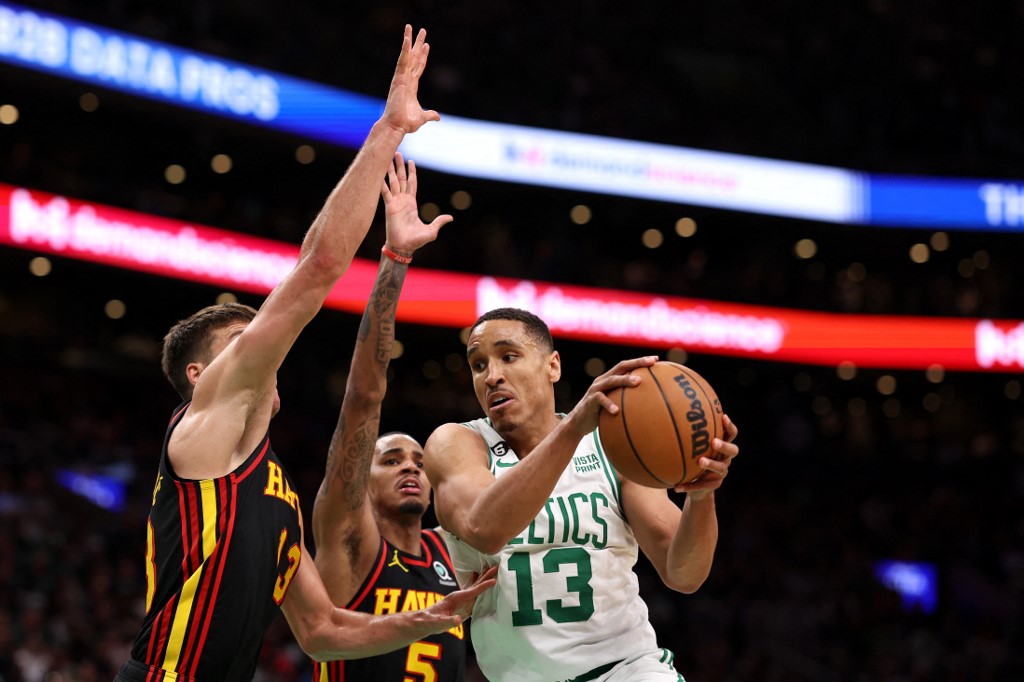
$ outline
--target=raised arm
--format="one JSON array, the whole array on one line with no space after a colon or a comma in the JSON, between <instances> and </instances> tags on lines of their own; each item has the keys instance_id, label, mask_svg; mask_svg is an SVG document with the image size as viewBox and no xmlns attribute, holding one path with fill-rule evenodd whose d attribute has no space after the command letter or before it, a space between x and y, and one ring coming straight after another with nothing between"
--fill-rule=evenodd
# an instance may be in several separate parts
<instances>
[{"instance_id":1,"label":"raised arm","mask_svg":"<svg viewBox=\"0 0 1024 682\"><path fill-rule=\"evenodd\" d=\"M301 330L319 310L332 287L349 266L372 221L381 180L405 134L414 132L426 122L440 119L436 112L422 109L418 101L418 84L430 50L422 29L413 41L412 28L406 25L401 51L382 116L372 127L365 142L338 185L334 188L303 240L297 265L267 297L253 321L207 366L196 372L192 406L175 433L170 452L176 470L183 476L200 477L223 475L263 434L269 414L267 395L276 389L276 373Z\"/></svg>"},{"instance_id":2,"label":"raised arm","mask_svg":"<svg viewBox=\"0 0 1024 682\"><path fill-rule=\"evenodd\" d=\"M695 592L709 576L718 537L718 528L714 493L722 484L732 460L738 455L739 449L733 442L738 434L737 428L727 416L723 416L726 439L715 439L712 445L716 458L702 457L698 463L708 471L698 482L678 485L676 490L687 494L681 511L664 490L644 487L626 480L622 481L623 505L631 526L642 550L655 567L666 586L674 590L685 593Z\"/></svg>"},{"instance_id":3,"label":"raised arm","mask_svg":"<svg viewBox=\"0 0 1024 682\"><path fill-rule=\"evenodd\" d=\"M544 506L581 439L596 428L600 409L616 412L619 408L604 394L616 387L637 384L641 377L628 375L636 367L653 365L657 357L646 357L621 362L595 380L585 395L569 414L522 460L499 479L495 479L488 467L486 446L478 434L458 424L446 424L435 431L424 446L425 469L435 493L435 511L442 526L481 552L493 554L528 526Z\"/></svg>"},{"instance_id":4,"label":"raised arm","mask_svg":"<svg viewBox=\"0 0 1024 682\"><path fill-rule=\"evenodd\" d=\"M451 215L440 215L428 225L420 220L416 201L417 179L415 164L409 160L407 172L401 154L396 154L381 191L386 215L386 249L398 259L382 254L377 277L359 328L339 418L329 448L325 475L314 504L313 531L317 549L316 564L330 593L338 603L345 603L356 591L369 570L378 547L379 535L367 494L369 472L378 436L381 408L387 387L386 374L394 343L396 309L411 257L418 248L435 239L440 228L452 220Z\"/></svg>"}]
</instances>

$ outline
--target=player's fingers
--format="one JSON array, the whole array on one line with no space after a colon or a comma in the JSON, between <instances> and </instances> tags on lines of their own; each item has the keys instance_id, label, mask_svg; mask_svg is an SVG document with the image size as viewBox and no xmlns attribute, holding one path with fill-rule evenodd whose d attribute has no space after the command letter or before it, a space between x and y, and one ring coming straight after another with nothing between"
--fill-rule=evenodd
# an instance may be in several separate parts
<instances>
[{"instance_id":1,"label":"player's fingers","mask_svg":"<svg viewBox=\"0 0 1024 682\"><path fill-rule=\"evenodd\" d=\"M445 225L453 221L454 219L452 215L446 214L441 214L429 224L429 228L434 231L435 234Z\"/></svg>"},{"instance_id":2,"label":"player's fingers","mask_svg":"<svg viewBox=\"0 0 1024 682\"><path fill-rule=\"evenodd\" d=\"M418 52L418 56L417 61L413 69L413 77L418 80L425 69L429 52L429 44L424 43Z\"/></svg>"},{"instance_id":3,"label":"player's fingers","mask_svg":"<svg viewBox=\"0 0 1024 682\"><path fill-rule=\"evenodd\" d=\"M739 447L736 445L724 440L716 438L712 442L712 447L717 454L721 456L716 459L726 459L730 460L739 454Z\"/></svg>"},{"instance_id":4,"label":"player's fingers","mask_svg":"<svg viewBox=\"0 0 1024 682\"><path fill-rule=\"evenodd\" d=\"M399 184L395 160L394 158L392 162L389 166L387 174L388 183L392 192L399 192Z\"/></svg>"},{"instance_id":5,"label":"player's fingers","mask_svg":"<svg viewBox=\"0 0 1024 682\"><path fill-rule=\"evenodd\" d=\"M725 430L725 440L729 442L734 441L737 436L739 431L737 426L732 421L727 414L723 414L722 419Z\"/></svg>"},{"instance_id":6,"label":"player's fingers","mask_svg":"<svg viewBox=\"0 0 1024 682\"><path fill-rule=\"evenodd\" d=\"M484 581L496 578L499 569L498 564L490 567L477 577L476 580L477 582Z\"/></svg>"},{"instance_id":7,"label":"player's fingers","mask_svg":"<svg viewBox=\"0 0 1024 682\"><path fill-rule=\"evenodd\" d=\"M414 161L411 158L407 163L407 193L415 197L418 185L418 180Z\"/></svg>"},{"instance_id":8,"label":"player's fingers","mask_svg":"<svg viewBox=\"0 0 1024 682\"><path fill-rule=\"evenodd\" d=\"M403 40L397 67L396 71L400 71L407 67L413 44L412 39L412 28L410 24L406 24L404 29Z\"/></svg>"},{"instance_id":9,"label":"player's fingers","mask_svg":"<svg viewBox=\"0 0 1024 682\"><path fill-rule=\"evenodd\" d=\"M658 356L643 356L645 357L634 358L621 361L605 374L607 375L626 374L637 368L653 366L658 360Z\"/></svg>"},{"instance_id":10,"label":"player's fingers","mask_svg":"<svg viewBox=\"0 0 1024 682\"><path fill-rule=\"evenodd\" d=\"M697 463L704 469L710 472L713 472L723 477L728 474L729 465L727 460L718 460L707 457L700 457Z\"/></svg>"}]
</instances>

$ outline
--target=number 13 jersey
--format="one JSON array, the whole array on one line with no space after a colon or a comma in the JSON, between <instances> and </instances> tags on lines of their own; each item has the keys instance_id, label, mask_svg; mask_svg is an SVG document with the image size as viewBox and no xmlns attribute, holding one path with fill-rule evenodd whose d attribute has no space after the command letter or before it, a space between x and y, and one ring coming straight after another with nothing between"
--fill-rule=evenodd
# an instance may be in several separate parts
<instances>
[{"instance_id":1,"label":"number 13 jersey","mask_svg":"<svg viewBox=\"0 0 1024 682\"><path fill-rule=\"evenodd\" d=\"M601 666L657 649L655 633L649 622L647 607L640 597L637 575L632 570L638 558L638 544L621 508L620 487L615 471L601 450L596 431L583 438L546 503L534 520L496 555L482 554L450 533L445 533L459 581L464 586L470 574L498 564L497 586L476 599L470 631L479 667L488 679L508 681L545 681L570 679ZM486 418L464 424L481 434L488 447L491 473L498 479L520 461Z\"/></svg>"}]
</instances>

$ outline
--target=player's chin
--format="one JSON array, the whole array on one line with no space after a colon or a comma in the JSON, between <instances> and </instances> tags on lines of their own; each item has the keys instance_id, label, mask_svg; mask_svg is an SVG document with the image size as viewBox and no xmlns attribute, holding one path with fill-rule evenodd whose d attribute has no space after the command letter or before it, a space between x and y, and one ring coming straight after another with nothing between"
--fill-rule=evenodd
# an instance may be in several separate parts
<instances>
[{"instance_id":1,"label":"player's chin","mask_svg":"<svg viewBox=\"0 0 1024 682\"><path fill-rule=\"evenodd\" d=\"M422 516L426 510L426 504L420 500L416 499L406 499L399 506L399 513Z\"/></svg>"}]
</instances>

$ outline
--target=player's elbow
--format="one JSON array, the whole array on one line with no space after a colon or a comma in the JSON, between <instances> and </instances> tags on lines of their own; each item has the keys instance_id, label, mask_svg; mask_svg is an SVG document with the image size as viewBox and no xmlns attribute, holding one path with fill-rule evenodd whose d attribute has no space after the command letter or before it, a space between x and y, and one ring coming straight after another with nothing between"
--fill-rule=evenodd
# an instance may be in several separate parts
<instances>
[{"instance_id":1,"label":"player's elbow","mask_svg":"<svg viewBox=\"0 0 1024 682\"><path fill-rule=\"evenodd\" d=\"M315 626L308 629L301 633L295 632L297 642L304 653L313 661L320 662L349 658L354 651L354 647L351 652L348 647L343 646L339 639L340 632L337 628L329 627L326 623L322 623L319 627Z\"/></svg>"},{"instance_id":2,"label":"player's elbow","mask_svg":"<svg viewBox=\"0 0 1024 682\"><path fill-rule=\"evenodd\" d=\"M709 575L709 571L677 571L667 570L662 572L661 577L665 586L672 590L680 593L689 595L697 592L704 583Z\"/></svg>"},{"instance_id":3,"label":"player's elbow","mask_svg":"<svg viewBox=\"0 0 1024 682\"><path fill-rule=\"evenodd\" d=\"M499 553L514 536L510 536L499 528L478 524L474 524L465 530L465 534L461 539L481 553L493 555Z\"/></svg>"}]
</instances>

